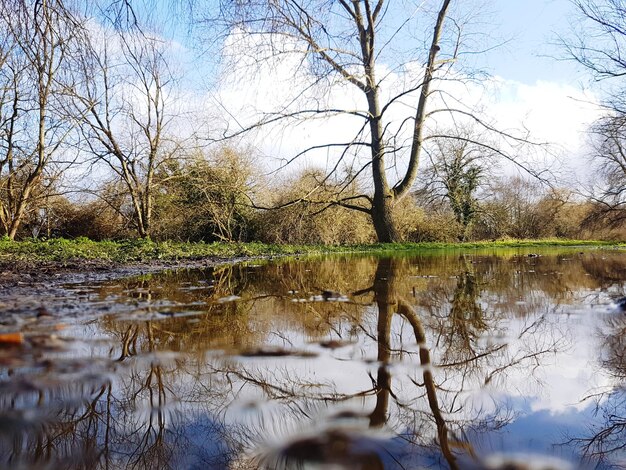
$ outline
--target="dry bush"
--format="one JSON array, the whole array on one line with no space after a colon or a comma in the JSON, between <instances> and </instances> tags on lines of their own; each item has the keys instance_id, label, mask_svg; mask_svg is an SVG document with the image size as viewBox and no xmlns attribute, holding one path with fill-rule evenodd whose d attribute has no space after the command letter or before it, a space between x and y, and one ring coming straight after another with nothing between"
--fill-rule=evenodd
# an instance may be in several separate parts
<instances>
[{"instance_id":1,"label":"dry bush","mask_svg":"<svg viewBox=\"0 0 626 470\"><path fill-rule=\"evenodd\" d=\"M374 233L368 216L348 209L337 207L331 207L317 214L319 207L314 207L306 203L299 203L286 208L275 209L259 213L255 220L255 235L261 242L274 243L326 244L330 245L364 243L370 243L374 241Z\"/></svg>"},{"instance_id":2,"label":"dry bush","mask_svg":"<svg viewBox=\"0 0 626 470\"><path fill-rule=\"evenodd\" d=\"M490 198L482 203L480 212L472 232L472 238L477 239L526 238L536 238L605 239L619 239L624 230L618 226L613 226L602 217L594 218L594 205L577 199L571 191L564 189L544 189L538 183L512 178L498 183Z\"/></svg>"},{"instance_id":3,"label":"dry bush","mask_svg":"<svg viewBox=\"0 0 626 470\"><path fill-rule=\"evenodd\" d=\"M432 211L419 208L416 213L412 230L407 233L405 240L413 242L457 242L463 232L463 227L456 219L452 211Z\"/></svg>"},{"instance_id":4,"label":"dry bush","mask_svg":"<svg viewBox=\"0 0 626 470\"><path fill-rule=\"evenodd\" d=\"M519 177L509 177L493 183L490 197L482 202L472 229L472 239L486 239L513 238L526 239L539 238L551 236L550 227L546 227L544 217L539 209L538 204L542 195L542 189L539 183Z\"/></svg>"},{"instance_id":5,"label":"dry bush","mask_svg":"<svg viewBox=\"0 0 626 470\"><path fill-rule=\"evenodd\" d=\"M57 211L57 222L56 226L53 230L53 236L68 238L87 237L93 240L102 240L128 238L132 236L134 232L127 220L103 200L98 200L87 203L78 203L74 204L68 203Z\"/></svg>"},{"instance_id":6,"label":"dry bush","mask_svg":"<svg viewBox=\"0 0 626 470\"><path fill-rule=\"evenodd\" d=\"M489 200L482 203L481 208L476 218L472 228L471 239L478 240L498 239L508 237L509 227L509 215L506 207L497 201L493 201Z\"/></svg>"},{"instance_id":7,"label":"dry bush","mask_svg":"<svg viewBox=\"0 0 626 470\"><path fill-rule=\"evenodd\" d=\"M32 200L26 217L17 234L17 238L50 238L61 237L66 238L87 237L94 240L128 238L134 235L128 217L124 217L123 210L116 210L113 205L115 201L112 195L115 191L114 186L107 184L95 191L103 197L88 201L73 201L62 195L44 195ZM123 209L125 202L124 198L118 198L118 205Z\"/></svg>"},{"instance_id":8,"label":"dry bush","mask_svg":"<svg viewBox=\"0 0 626 470\"><path fill-rule=\"evenodd\" d=\"M155 215L153 223L153 237L159 239L174 239L200 241L244 241L248 239L249 226L252 215L249 199L254 190L255 169L249 154L230 147L222 147L210 153L197 152L186 161L173 163L160 174L162 191L155 197Z\"/></svg>"},{"instance_id":9,"label":"dry bush","mask_svg":"<svg viewBox=\"0 0 626 470\"><path fill-rule=\"evenodd\" d=\"M407 196L396 203L394 207L394 217L398 232L402 240L410 240L416 229L419 222L423 220L424 216L424 210L418 206L413 198L409 196Z\"/></svg>"},{"instance_id":10,"label":"dry bush","mask_svg":"<svg viewBox=\"0 0 626 470\"><path fill-rule=\"evenodd\" d=\"M409 198L405 198L397 207L398 224L402 229L401 234L404 240L415 242L455 242L461 240L463 233L463 225L458 221L447 200L439 197L434 197L429 191L421 189L417 191Z\"/></svg>"},{"instance_id":11,"label":"dry bush","mask_svg":"<svg viewBox=\"0 0 626 470\"><path fill-rule=\"evenodd\" d=\"M544 232L544 236L551 237L578 239L590 238L592 232L583 228L584 221L587 217L590 207L583 202L575 200L571 192L563 189L556 189L551 191L539 200L534 211L538 214Z\"/></svg>"},{"instance_id":12,"label":"dry bush","mask_svg":"<svg viewBox=\"0 0 626 470\"><path fill-rule=\"evenodd\" d=\"M584 211L584 217L581 223L581 232L587 235L586 238L621 241L626 240L626 210L617 210L602 203L594 202L588 202L583 205Z\"/></svg>"},{"instance_id":13,"label":"dry bush","mask_svg":"<svg viewBox=\"0 0 626 470\"><path fill-rule=\"evenodd\" d=\"M365 213L340 207L329 203L337 196L339 185L324 180L323 172L316 170L307 170L286 182L281 187L274 190L272 203L273 209L259 212L255 219L255 237L261 241L272 243L343 244L374 242L375 237L369 216ZM356 188L351 188L352 193L356 194Z\"/></svg>"}]
</instances>

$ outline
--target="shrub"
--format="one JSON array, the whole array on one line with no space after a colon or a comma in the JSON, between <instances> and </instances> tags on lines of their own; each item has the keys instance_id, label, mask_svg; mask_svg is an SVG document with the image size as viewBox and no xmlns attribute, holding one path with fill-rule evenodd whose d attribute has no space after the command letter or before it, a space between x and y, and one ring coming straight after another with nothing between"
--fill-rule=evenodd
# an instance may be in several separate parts
<instances>
[{"instance_id":1,"label":"shrub","mask_svg":"<svg viewBox=\"0 0 626 470\"><path fill-rule=\"evenodd\" d=\"M275 209L260 212L255 216L254 229L255 238L268 243L340 244L369 243L375 239L369 216L365 213L345 208L332 204L341 188L339 184L326 181L323 172L316 170L308 170L285 182L281 188L276 188L270 203ZM357 187L343 192L342 196L356 194Z\"/></svg>"}]
</instances>

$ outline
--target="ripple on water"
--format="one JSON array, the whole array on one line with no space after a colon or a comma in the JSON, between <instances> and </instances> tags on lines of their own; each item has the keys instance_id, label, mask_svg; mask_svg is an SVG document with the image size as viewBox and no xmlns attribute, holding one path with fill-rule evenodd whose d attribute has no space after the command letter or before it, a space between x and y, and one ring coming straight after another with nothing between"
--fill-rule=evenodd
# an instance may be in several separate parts
<instances>
[{"instance_id":1,"label":"ripple on water","mask_svg":"<svg viewBox=\"0 0 626 470\"><path fill-rule=\"evenodd\" d=\"M46 315L36 314L41 301L29 299L28 314L5 317L2 332L20 334L20 341L0 341L0 466L118 468L437 468L603 468L623 463L626 456L615 444L626 442L624 386L626 382L626 320L619 303L625 292L626 253L612 252L578 254L581 249L529 253L523 250L484 253L335 258L296 261L280 260L253 267L235 266L176 272L78 286L58 302L71 303L79 313L61 317L53 302L45 303Z\"/></svg>"}]
</instances>

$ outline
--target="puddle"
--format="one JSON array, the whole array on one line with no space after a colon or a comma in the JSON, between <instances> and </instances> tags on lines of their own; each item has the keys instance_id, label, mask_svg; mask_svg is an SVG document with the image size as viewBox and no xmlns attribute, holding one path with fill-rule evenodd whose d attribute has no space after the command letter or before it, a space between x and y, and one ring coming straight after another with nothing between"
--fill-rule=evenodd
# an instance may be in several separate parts
<instances>
[{"instance_id":1,"label":"puddle","mask_svg":"<svg viewBox=\"0 0 626 470\"><path fill-rule=\"evenodd\" d=\"M152 274L128 279L65 286L62 311L39 307L46 299L29 299L30 314L7 313L0 336L0 466L4 468L161 468L271 469L296 468L400 469L407 468L612 468L626 465L626 316L615 301L626 294L626 253L594 250L542 250L415 256L339 256L316 260L280 261Z\"/></svg>"}]
</instances>

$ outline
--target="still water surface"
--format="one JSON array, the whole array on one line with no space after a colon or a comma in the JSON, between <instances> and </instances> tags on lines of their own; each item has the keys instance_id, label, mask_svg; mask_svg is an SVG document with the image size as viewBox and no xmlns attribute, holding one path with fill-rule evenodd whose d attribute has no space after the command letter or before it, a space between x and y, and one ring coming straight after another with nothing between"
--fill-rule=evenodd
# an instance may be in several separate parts
<instances>
[{"instance_id":1,"label":"still water surface","mask_svg":"<svg viewBox=\"0 0 626 470\"><path fill-rule=\"evenodd\" d=\"M162 273L113 282L67 286L76 302L99 313L67 321L62 330L57 318L40 317L25 324L27 344L0 350L0 465L6 468L212 468L219 469L346 468L351 469L504 468L513 461L543 468L626 468L626 315L612 303L626 294L626 252L571 249L538 252L540 257L523 250L393 256L348 256L255 263Z\"/></svg>"}]
</instances>

